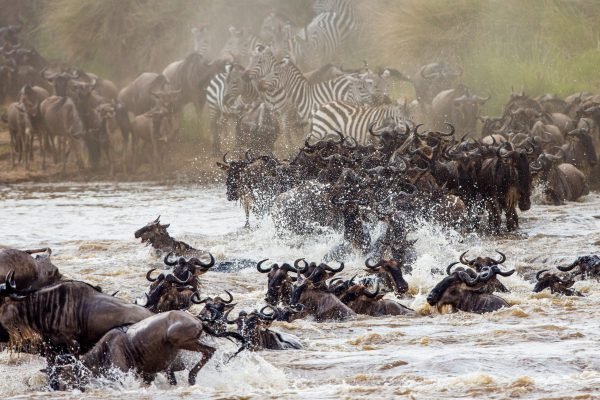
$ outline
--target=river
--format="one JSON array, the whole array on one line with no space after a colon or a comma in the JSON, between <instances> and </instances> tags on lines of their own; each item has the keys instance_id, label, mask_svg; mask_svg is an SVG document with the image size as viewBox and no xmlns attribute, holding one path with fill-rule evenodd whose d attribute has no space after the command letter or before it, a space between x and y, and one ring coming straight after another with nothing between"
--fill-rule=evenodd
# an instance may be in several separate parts
<instances>
[{"instance_id":1,"label":"river","mask_svg":"<svg viewBox=\"0 0 600 400\"><path fill-rule=\"evenodd\" d=\"M598 398L600 394L600 341L597 330L600 319L600 283L593 281L576 282L575 287L587 296L582 298L557 297L547 292L532 294L531 273L542 268L573 261L579 255L597 253L600 240L600 194L592 193L579 202L557 207L534 204L531 210L521 214L518 234L494 238L466 234L428 224L415 225L411 238L417 238L417 257L412 274L405 277L411 287L410 296L400 302L417 310L420 316L384 318L360 317L352 321L329 323L301 320L290 323L274 323L273 328L300 336L305 350L244 352L226 365L222 361L235 349L234 344L220 343L218 352L199 374L196 386L188 386L185 373L178 374L179 386L170 387L163 375L148 387L128 373L116 381L94 380L84 392L49 392L45 389L44 360L27 354L0 353L0 392L3 398L127 398L131 399L228 398L421 398L565 398ZM223 186L159 186L148 183L59 184L28 184L0 187L0 246L22 248L52 247L52 260L65 276L101 285L105 291L131 301L142 296L149 283L144 278L146 270L163 265L151 249L132 237L134 231L160 215L162 223L170 223L171 235L198 248L210 250L218 260L239 259L289 261L302 257L318 262L341 238L335 234L317 238L279 237L270 221L252 221L252 229L244 229L244 213L238 205L226 201ZM443 276L431 274L432 268L443 268L469 248L469 256L494 255L495 248L507 254L506 268L517 268L518 273L502 280L512 293L502 295L512 307L488 314L440 314L431 310L424 299L429 291ZM226 288L234 294L236 310L260 308L266 288L266 276L249 267L233 273L209 272L202 276L203 294L218 295ZM348 277L363 270L363 260L356 256L341 275ZM185 356L193 363L198 356L191 353Z\"/></svg>"}]
</instances>

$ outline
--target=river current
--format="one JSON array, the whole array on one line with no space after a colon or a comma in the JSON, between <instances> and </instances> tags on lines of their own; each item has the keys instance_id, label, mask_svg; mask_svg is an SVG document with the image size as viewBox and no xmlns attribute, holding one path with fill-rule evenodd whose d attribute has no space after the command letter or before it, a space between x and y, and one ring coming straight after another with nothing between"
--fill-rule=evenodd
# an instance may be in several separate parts
<instances>
[{"instance_id":1,"label":"river current","mask_svg":"<svg viewBox=\"0 0 600 400\"><path fill-rule=\"evenodd\" d=\"M600 283L593 281L576 282L575 287L587 297L557 297L547 292L532 294L534 271L573 261L579 255L598 253L600 241L600 194L592 193L581 201L557 207L534 204L531 210L520 214L520 228L517 234L494 238L462 233L426 223L415 226L410 238L418 238L416 245L417 257L412 274L405 276L410 286L410 296L400 302L418 311L418 317L375 318L363 316L347 322L318 323L308 320L273 324L273 328L299 336L305 350L244 352L227 364L223 362L236 346L219 340L216 356L199 372L196 386L187 385L187 373L178 373L179 386L170 387L163 375L148 387L129 374L122 374L117 381L94 380L84 392L48 392L45 387L44 360L34 355L0 352L0 392L3 398L119 398L138 399L224 398L420 398L600 398ZM301 257L318 262L341 238L335 234L318 237L280 237L269 220L251 221L252 229L244 229L243 211L237 204L226 201L223 186L160 186L153 184L59 184L18 184L0 188L0 246L25 249L49 246L53 251L52 260L65 276L103 286L104 291L131 301L141 297L147 288L146 270L164 265L154 252L133 237L133 232L161 214L162 223L170 223L169 234L198 248L210 250L218 261L235 259L291 261ZM502 295L512 307L488 314L440 314L425 303L426 294L442 277L431 269L442 269L468 248L470 257L490 255L497 249L507 254L506 268L516 268L518 273L502 280L512 293ZM229 273L209 271L202 278L202 295L218 295L229 289L237 303L236 310L261 308L266 288L266 277L252 267ZM364 260L356 256L340 275L348 278L364 270ZM197 361L197 354L185 354L190 363Z\"/></svg>"}]
</instances>

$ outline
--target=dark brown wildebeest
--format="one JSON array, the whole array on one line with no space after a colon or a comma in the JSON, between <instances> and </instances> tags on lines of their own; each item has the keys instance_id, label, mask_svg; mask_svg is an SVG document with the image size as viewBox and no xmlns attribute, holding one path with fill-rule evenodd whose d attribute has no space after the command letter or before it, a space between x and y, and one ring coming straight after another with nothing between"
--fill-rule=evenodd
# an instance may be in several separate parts
<instances>
[{"instance_id":1,"label":"dark brown wildebeest","mask_svg":"<svg viewBox=\"0 0 600 400\"><path fill-rule=\"evenodd\" d=\"M117 106L114 101L113 103L103 103L94 108L94 119L98 125L96 128L89 129L88 133L93 139L97 147L97 162L100 166L104 161L108 168L110 175L114 175L115 171L119 166L123 173L127 172L128 161L130 157L130 132L126 129L116 129L117 115L115 108Z\"/></svg>"},{"instance_id":2,"label":"dark brown wildebeest","mask_svg":"<svg viewBox=\"0 0 600 400\"><path fill-rule=\"evenodd\" d=\"M174 119L173 113L167 108L157 104L155 107L141 115L137 115L130 123L132 134L133 145L132 146L135 150L137 163L145 161L150 163L152 171L155 172L160 169L164 160L163 152L159 150L159 143L163 143L165 147L173 138L179 130ZM151 153L147 150L147 146L151 146Z\"/></svg>"},{"instance_id":3,"label":"dark brown wildebeest","mask_svg":"<svg viewBox=\"0 0 600 400\"><path fill-rule=\"evenodd\" d=\"M165 265L173 267L173 274L180 280L188 281L197 291L198 285L197 278L189 282L189 274L196 278L207 272L212 267L215 265L215 260L213 256L210 252L206 252L210 259L208 263L205 263L195 257L191 257L187 261L185 257L179 257L177 261L170 261L169 258L174 253L168 253L164 258Z\"/></svg>"},{"instance_id":4,"label":"dark brown wildebeest","mask_svg":"<svg viewBox=\"0 0 600 400\"><path fill-rule=\"evenodd\" d=\"M198 319L185 311L171 311L151 316L130 326L117 327L106 333L94 347L80 358L80 365L59 366L58 371L61 382L58 389L66 389L71 385L79 386L82 382L78 379L82 374L81 367L85 368L94 376L103 376L109 373L112 368L116 368L124 372L133 371L147 383L152 382L158 372L167 372L170 384L176 384L172 367L181 349L196 352L202 353L202 358L189 372L188 381L191 385L195 384L196 376L203 366L211 359L216 349L201 342L204 332L210 337L227 338L234 338L244 343L244 338L233 332L216 333ZM244 345L238 352L244 349Z\"/></svg>"},{"instance_id":5,"label":"dark brown wildebeest","mask_svg":"<svg viewBox=\"0 0 600 400\"><path fill-rule=\"evenodd\" d=\"M52 147L54 148L54 138L58 137L58 149L55 153L56 160L63 164L63 173L66 169L66 165L69 154L74 153L77 163L80 168L86 168L88 158L85 149L85 133L83 125L78 113L76 106L70 98L57 96L51 96L42 101L40 105L40 110L45 130Z\"/></svg>"},{"instance_id":6,"label":"dark brown wildebeest","mask_svg":"<svg viewBox=\"0 0 600 400\"><path fill-rule=\"evenodd\" d=\"M359 282L359 283L369 287L373 287L377 284L382 294L393 292L398 297L402 297L403 294L407 292L409 288L408 284L403 277L401 267L403 263L395 259L387 260L381 260L374 264L369 263L369 259L366 259L365 264L371 276L363 277Z\"/></svg>"},{"instance_id":7,"label":"dark brown wildebeest","mask_svg":"<svg viewBox=\"0 0 600 400\"><path fill-rule=\"evenodd\" d=\"M53 366L58 362L61 354L68 353L81 354L87 352L107 332L113 328L135 323L153 314L142 307L127 303L123 300L100 292L98 288L93 287L87 283L75 281L65 281L30 292L17 291L11 273L5 283L0 285L0 340L18 344L28 344L39 345L47 359L50 386L55 389L58 384Z\"/></svg>"},{"instance_id":8,"label":"dark brown wildebeest","mask_svg":"<svg viewBox=\"0 0 600 400\"><path fill-rule=\"evenodd\" d=\"M181 91L174 106L174 111L177 112L185 105L189 103L193 103L199 117L201 113L206 99L206 90L211 79L224 68L225 62L220 60L214 61L209 63L205 57L196 52L192 52L184 59L172 63L164 69L162 73L168 81L170 88Z\"/></svg>"},{"instance_id":9,"label":"dark brown wildebeest","mask_svg":"<svg viewBox=\"0 0 600 400\"><path fill-rule=\"evenodd\" d=\"M49 72L45 67L41 72L41 76L49 82L52 86L54 90L53 96L67 97L68 93L69 82L74 79L76 79L80 76L76 73L66 72Z\"/></svg>"},{"instance_id":10,"label":"dark brown wildebeest","mask_svg":"<svg viewBox=\"0 0 600 400\"><path fill-rule=\"evenodd\" d=\"M595 278L600 280L600 256L596 255L590 255L586 256L582 256L577 258L574 262L567 266L563 267L562 266L556 267L561 271L566 272L577 268L576 272L572 275L580 275L582 280L588 278Z\"/></svg>"},{"instance_id":11,"label":"dark brown wildebeest","mask_svg":"<svg viewBox=\"0 0 600 400\"><path fill-rule=\"evenodd\" d=\"M288 275L289 272L299 273L297 269L286 263L285 263L280 266L277 264L273 264L267 268L263 268L261 265L269 259L265 259L257 262L257 270L262 273L268 273L267 279L268 277L267 293L265 297L265 302L270 305L274 306L280 303L285 305L289 303L292 291L293 282L297 279Z\"/></svg>"},{"instance_id":12,"label":"dark brown wildebeest","mask_svg":"<svg viewBox=\"0 0 600 400\"><path fill-rule=\"evenodd\" d=\"M333 294L327 291L327 286L321 287L320 283L316 285L312 281L311 277L305 278L298 272L296 283L294 283L290 302L291 306L303 304L303 310L294 315L293 319L302 318L308 316L313 316L317 322L329 320L342 320L353 317L357 314L345 305Z\"/></svg>"},{"instance_id":13,"label":"dark brown wildebeest","mask_svg":"<svg viewBox=\"0 0 600 400\"><path fill-rule=\"evenodd\" d=\"M573 165L583 172L585 176L590 176L593 167L597 165L598 159L590 133L590 127L588 123L586 128L577 128L567 133L566 137L567 141L561 148L564 152L565 158L565 162L569 163Z\"/></svg>"},{"instance_id":14,"label":"dark brown wildebeest","mask_svg":"<svg viewBox=\"0 0 600 400\"><path fill-rule=\"evenodd\" d=\"M256 101L243 111L239 117L236 124L236 143L239 148L248 148L263 153L272 152L277 139L280 135L281 129L278 116L269 108L265 102L260 101Z\"/></svg>"},{"instance_id":15,"label":"dark brown wildebeest","mask_svg":"<svg viewBox=\"0 0 600 400\"><path fill-rule=\"evenodd\" d=\"M152 269L147 272L146 277L148 281L152 282L148 293L144 295L146 296L146 303L141 305L155 313L159 313L174 310L187 310L192 304L191 298L196 293L197 285L192 285L192 281L194 277L193 273L188 271L187 275L187 279L182 280L170 273L166 275L162 273L155 278L150 277L152 273L156 269Z\"/></svg>"},{"instance_id":16,"label":"dark brown wildebeest","mask_svg":"<svg viewBox=\"0 0 600 400\"><path fill-rule=\"evenodd\" d=\"M495 311L504 307L509 307L509 304L501 298L493 294L480 290L486 284L481 282L480 274L473 276L464 270L458 269L440 281L431 291L427 297L427 301L430 306L435 306L439 309L446 305L450 305L452 309L466 312L483 313ZM486 269L491 267L484 267Z\"/></svg>"},{"instance_id":17,"label":"dark brown wildebeest","mask_svg":"<svg viewBox=\"0 0 600 400\"><path fill-rule=\"evenodd\" d=\"M205 306L197 316L199 318L204 321L209 323L212 330L218 333L225 332L227 329L226 318L225 314L234 308L236 304L232 303L233 297L229 291L225 290L225 293L228 295L229 299L225 299L219 296L215 298L207 297L201 300L196 292L191 299L192 303L197 304L205 304Z\"/></svg>"},{"instance_id":18,"label":"dark brown wildebeest","mask_svg":"<svg viewBox=\"0 0 600 400\"><path fill-rule=\"evenodd\" d=\"M374 292L369 291L369 288L365 285L360 284L356 285L350 285L339 297L341 302L345 304L357 314L363 314L377 317L389 315L414 315L414 311L411 309L391 300L383 299L384 294L379 294L379 286L376 282Z\"/></svg>"},{"instance_id":19,"label":"dark brown wildebeest","mask_svg":"<svg viewBox=\"0 0 600 400\"><path fill-rule=\"evenodd\" d=\"M530 165L532 172L536 174L540 183L543 184L546 203L547 202L554 205L562 205L566 201L575 201L582 196L589 194L589 189L586 177L581 171L571 164L563 162L564 158L564 153L559 155L554 155L542 153L535 162Z\"/></svg>"},{"instance_id":20,"label":"dark brown wildebeest","mask_svg":"<svg viewBox=\"0 0 600 400\"><path fill-rule=\"evenodd\" d=\"M275 350L302 349L303 347L298 338L292 335L282 333L269 329L273 321L276 319L277 311L270 306L265 306L259 311L255 310L249 313L241 311L235 320L228 320L229 310L225 315L227 324L236 324L238 334L242 336L246 341L249 350L253 351L264 350ZM270 308L274 311L270 314L264 314L264 310Z\"/></svg>"},{"instance_id":21,"label":"dark brown wildebeest","mask_svg":"<svg viewBox=\"0 0 600 400\"><path fill-rule=\"evenodd\" d=\"M13 279L18 289L25 291L37 290L43 287L54 284L61 279L61 275L57 267L53 265L50 259L52 253L50 248L42 248L44 249L28 250L23 251L14 249L7 249L0 251L0 283L4 282L4 278L9 272L14 271ZM34 259L31 254L42 253L44 254L37 254Z\"/></svg>"},{"instance_id":22,"label":"dark brown wildebeest","mask_svg":"<svg viewBox=\"0 0 600 400\"><path fill-rule=\"evenodd\" d=\"M460 84L457 88L445 90L437 94L432 101L432 115L436 128L443 129L446 122L452 123L458 132L465 134L476 134L476 125L480 110L484 103L490 99L490 97L481 97L471 93L470 89Z\"/></svg>"},{"instance_id":23,"label":"dark brown wildebeest","mask_svg":"<svg viewBox=\"0 0 600 400\"><path fill-rule=\"evenodd\" d=\"M499 267L499 265L506 261L506 256L498 250L495 251L500 255L500 259L497 260L490 257L479 257L470 260L465 257L468 250L463 252L459 258L461 264L474 268L476 273L480 273L487 268L488 270L485 275L482 275L480 281L485 283L485 289L488 293L492 293L496 291L506 293L510 292L496 277L497 274L505 277L510 276L515 272L515 270L507 271L502 271ZM446 270L447 275L452 275L452 268L456 263L451 263ZM466 270L466 272L474 276L471 270Z\"/></svg>"},{"instance_id":24,"label":"dark brown wildebeest","mask_svg":"<svg viewBox=\"0 0 600 400\"><path fill-rule=\"evenodd\" d=\"M538 272L536 275L537 282L534 287L533 292L537 293L542 291L547 288L549 288L552 294L559 294L567 296L575 296L584 297L581 293L571 288L574 283L573 277L569 274L566 277L562 278L553 273L549 273L547 269Z\"/></svg>"},{"instance_id":25,"label":"dark brown wildebeest","mask_svg":"<svg viewBox=\"0 0 600 400\"><path fill-rule=\"evenodd\" d=\"M146 72L141 74L132 82L119 91L118 98L119 102L123 104L127 110L135 116L143 114L151 110L155 105L159 104L168 109L170 109L177 98L179 91L168 90L168 80L164 75L150 72Z\"/></svg>"},{"instance_id":26,"label":"dark brown wildebeest","mask_svg":"<svg viewBox=\"0 0 600 400\"><path fill-rule=\"evenodd\" d=\"M446 62L442 61L434 63L426 64L421 67L418 72L411 80L415 90L416 98L421 105L430 106L435 96L442 91L451 89L456 82L456 79L463 75L462 68L456 71L451 69Z\"/></svg>"},{"instance_id":27,"label":"dark brown wildebeest","mask_svg":"<svg viewBox=\"0 0 600 400\"><path fill-rule=\"evenodd\" d=\"M23 161L27 169L29 169L30 153L30 147L32 144L33 140L30 133L27 128L26 119L26 113L21 103L13 102L7 107L5 123L7 123L10 140L10 147L11 161L13 168Z\"/></svg>"},{"instance_id":28,"label":"dark brown wildebeest","mask_svg":"<svg viewBox=\"0 0 600 400\"><path fill-rule=\"evenodd\" d=\"M154 248L159 251L172 253L177 256L197 256L203 253L202 251L195 249L188 244L182 241L179 241L169 235L167 229L171 224L160 224L160 215L153 221L148 223L143 227L135 231L134 235L136 239L141 239L141 243L152 246Z\"/></svg>"},{"instance_id":29,"label":"dark brown wildebeest","mask_svg":"<svg viewBox=\"0 0 600 400\"><path fill-rule=\"evenodd\" d=\"M33 160L33 141L37 135L40 152L42 156L42 167L45 168L46 151L51 149L48 136L46 134L43 120L41 114L40 106L43 100L49 97L48 91L42 87L26 85L21 88L19 96L19 100L26 114L25 119L26 125L26 129L30 130L29 134L26 131L26 136L31 136L30 155L31 160Z\"/></svg>"}]
</instances>

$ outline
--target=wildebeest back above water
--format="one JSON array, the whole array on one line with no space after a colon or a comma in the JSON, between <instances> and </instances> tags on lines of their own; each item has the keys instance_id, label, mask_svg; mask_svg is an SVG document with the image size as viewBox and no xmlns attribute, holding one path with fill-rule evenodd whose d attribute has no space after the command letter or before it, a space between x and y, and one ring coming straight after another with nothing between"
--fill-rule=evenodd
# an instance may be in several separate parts
<instances>
[{"instance_id":1,"label":"wildebeest back above water","mask_svg":"<svg viewBox=\"0 0 600 400\"><path fill-rule=\"evenodd\" d=\"M61 275L57 267L53 265L50 259L52 253L50 248L35 250L27 250L23 251L14 249L7 249L0 251L0 283L4 282L7 275L14 270L14 280L17 287L21 290L36 290L48 285L52 284L60 280ZM34 257L31 256L36 253L45 253L39 254Z\"/></svg>"}]
</instances>

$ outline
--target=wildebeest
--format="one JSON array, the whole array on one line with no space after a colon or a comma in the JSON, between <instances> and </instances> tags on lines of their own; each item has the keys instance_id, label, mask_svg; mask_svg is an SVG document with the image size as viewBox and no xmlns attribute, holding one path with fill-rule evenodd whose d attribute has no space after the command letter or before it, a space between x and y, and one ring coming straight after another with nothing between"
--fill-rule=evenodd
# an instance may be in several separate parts
<instances>
[{"instance_id":1,"label":"wildebeest","mask_svg":"<svg viewBox=\"0 0 600 400\"><path fill-rule=\"evenodd\" d=\"M191 299L192 303L197 304L205 304L205 306L197 316L199 318L205 322L209 323L212 330L218 333L227 331L226 313L234 308L236 304L233 301L233 297L229 291L225 290L225 292L230 298L226 299L220 296L214 297L207 297L201 300L196 292Z\"/></svg>"},{"instance_id":2,"label":"wildebeest","mask_svg":"<svg viewBox=\"0 0 600 400\"><path fill-rule=\"evenodd\" d=\"M263 268L262 265L269 259L265 259L257 262L257 269L259 272L268 274L267 293L265 297L265 302L270 305L274 306L280 303L285 304L289 304L292 291L292 284L296 281L296 277L289 276L288 273L291 272L298 273L298 269L286 263L285 263L280 266L277 264L273 264L267 268Z\"/></svg>"},{"instance_id":3,"label":"wildebeest","mask_svg":"<svg viewBox=\"0 0 600 400\"><path fill-rule=\"evenodd\" d=\"M235 320L229 320L228 317L229 312L226 313L226 320L228 324L237 324L237 332L246 340L248 349L254 351L266 349L267 350L303 349L303 347L298 338L292 335L282 333L269 329L272 322L276 319L277 313L271 306L265 306L259 311L255 310L249 313L244 311L240 312ZM269 314L263 313L267 308L271 308L273 312Z\"/></svg>"},{"instance_id":4,"label":"wildebeest","mask_svg":"<svg viewBox=\"0 0 600 400\"><path fill-rule=\"evenodd\" d=\"M54 90L53 96L66 97L68 94L68 87L69 83L72 79L76 79L80 76L76 73L70 72L49 72L46 68L41 71L41 76L49 82L52 86Z\"/></svg>"},{"instance_id":5,"label":"wildebeest","mask_svg":"<svg viewBox=\"0 0 600 400\"><path fill-rule=\"evenodd\" d=\"M164 258L164 263L169 267L173 267L173 274L180 280L188 280L189 278L188 274L191 273L194 277L198 277L205 273L215 265L215 259L210 252L206 252L210 259L206 264L196 257L192 257L188 259L184 257L180 257L175 261L170 261L170 256L174 253L168 253ZM197 289L196 280L190 282L195 289Z\"/></svg>"},{"instance_id":6,"label":"wildebeest","mask_svg":"<svg viewBox=\"0 0 600 400\"><path fill-rule=\"evenodd\" d=\"M369 286L375 286L374 283L377 283L381 293L385 294L386 293L393 292L398 298L408 291L409 287L402 274L401 266L401 262L393 259L389 260L381 260L373 265L368 258L364 263L371 275L361 279L359 283Z\"/></svg>"},{"instance_id":7,"label":"wildebeest","mask_svg":"<svg viewBox=\"0 0 600 400\"><path fill-rule=\"evenodd\" d=\"M27 169L29 169L30 151L30 146L32 146L33 139L31 136L31 132L27 130L26 117L26 113L21 103L12 102L8 107L6 113L6 120L3 121L7 123L10 140L10 147L11 161L13 168L18 163L24 162Z\"/></svg>"},{"instance_id":8,"label":"wildebeest","mask_svg":"<svg viewBox=\"0 0 600 400\"><path fill-rule=\"evenodd\" d=\"M42 167L45 168L45 161L46 153L50 148L49 138L46 134L41 113L40 106L43 100L49 97L48 91L41 87L26 85L21 88L19 95L19 101L25 113L25 137L30 140L29 148L30 152L30 159L33 160L33 141L37 135L40 152L42 156Z\"/></svg>"},{"instance_id":9,"label":"wildebeest","mask_svg":"<svg viewBox=\"0 0 600 400\"><path fill-rule=\"evenodd\" d=\"M236 143L239 148L247 148L266 153L272 151L275 143L280 134L281 129L279 121L274 111L270 110L266 103L261 101L257 101L249 105L249 107L241 113L237 121L236 128Z\"/></svg>"},{"instance_id":10,"label":"wildebeest","mask_svg":"<svg viewBox=\"0 0 600 400\"><path fill-rule=\"evenodd\" d=\"M533 292L537 293L542 291L547 288L549 288L552 294L561 294L567 296L583 296L580 292L573 289L571 287L574 283L573 277L569 274L566 277L562 278L553 273L549 273L549 270L545 269L538 272L536 275L537 282L534 287Z\"/></svg>"},{"instance_id":11,"label":"wildebeest","mask_svg":"<svg viewBox=\"0 0 600 400\"><path fill-rule=\"evenodd\" d=\"M477 119L479 115L481 106L491 97L481 97L472 93L467 87L460 85L457 88L445 90L437 94L432 101L432 114L436 127L443 128L445 122L450 122L455 126L457 131L466 134L475 134Z\"/></svg>"},{"instance_id":12,"label":"wildebeest","mask_svg":"<svg viewBox=\"0 0 600 400\"><path fill-rule=\"evenodd\" d=\"M544 190L545 200L551 204L556 205L562 205L566 201L574 201L585 195L589 194L589 189L586 177L583 173L572 164L563 162L564 158L564 153L560 155L553 155L544 153L539 155L538 159L530 166L532 173L536 173L540 183L544 185Z\"/></svg>"},{"instance_id":13,"label":"wildebeest","mask_svg":"<svg viewBox=\"0 0 600 400\"><path fill-rule=\"evenodd\" d=\"M7 249L0 251L0 283L3 282L4 278L9 272L14 271L13 278L17 288L21 291L26 291L37 290L41 288L55 283L61 279L61 275L57 267L53 265L50 259L52 252L50 248L42 248L44 249L28 250L23 251L14 249ZM34 259L31 254L42 253L44 254L37 254Z\"/></svg>"},{"instance_id":14,"label":"wildebeest","mask_svg":"<svg viewBox=\"0 0 600 400\"><path fill-rule=\"evenodd\" d=\"M453 310L458 310L466 312L483 313L495 311L504 307L509 307L509 304L501 298L493 294L480 291L482 285L480 282L481 278L479 273L475 277L463 270L458 270L453 272L448 276L443 279L433 288L427 297L427 301L430 306L435 306L439 309L446 305L450 305Z\"/></svg>"},{"instance_id":15,"label":"wildebeest","mask_svg":"<svg viewBox=\"0 0 600 400\"><path fill-rule=\"evenodd\" d=\"M345 304L357 314L363 314L377 317L389 315L414 315L414 311L392 300L383 299L384 294L379 294L379 284L375 283L375 289L372 293L366 285L360 284L349 285L339 296L341 302Z\"/></svg>"},{"instance_id":16,"label":"wildebeest","mask_svg":"<svg viewBox=\"0 0 600 400\"><path fill-rule=\"evenodd\" d=\"M156 105L154 108L140 115L138 115L130 122L133 144L132 146L135 150L136 163L141 163L145 162L149 163L153 172L157 171L161 168L164 161L163 152L164 148L158 149L161 142L163 147L177 134L178 130L174 116L169 109L161 105ZM151 149L151 152L147 150L148 145Z\"/></svg>"},{"instance_id":17,"label":"wildebeest","mask_svg":"<svg viewBox=\"0 0 600 400\"><path fill-rule=\"evenodd\" d=\"M171 385L176 383L173 372L170 368L181 350L197 352L202 353L202 359L192 367L189 373L188 382L193 385L200 369L211 359L216 349L201 342L204 332L209 336L221 338L234 338L244 343L244 339L236 333L232 332L215 333L201 321L185 311L170 311L152 316L130 326L116 327L106 333L94 347L80 358L80 365L64 366L58 368L61 380L60 389L65 389L69 383L73 384L78 381L77 376L82 374L79 370L82 366L96 376L106 375L112 368L116 368L124 372L133 371L147 383L152 382L158 372L167 372Z\"/></svg>"},{"instance_id":18,"label":"wildebeest","mask_svg":"<svg viewBox=\"0 0 600 400\"><path fill-rule=\"evenodd\" d=\"M172 253L177 256L196 256L203 252L201 252L183 241L179 241L169 235L167 229L171 224L160 224L160 214L156 219L148 223L143 227L135 231L134 235L136 239L140 239L143 244L150 245L155 249L163 253L167 252Z\"/></svg>"},{"instance_id":19,"label":"wildebeest","mask_svg":"<svg viewBox=\"0 0 600 400\"><path fill-rule=\"evenodd\" d=\"M188 271L186 279L180 279L172 273L166 274L161 273L156 278L152 278L151 274L156 269L150 269L146 275L146 279L152 283L150 287L149 291L146 295L146 301L144 307L155 313L159 313L174 310L187 310L192 304L192 296L196 293L197 287L191 283L194 278L193 272Z\"/></svg>"},{"instance_id":20,"label":"wildebeest","mask_svg":"<svg viewBox=\"0 0 600 400\"><path fill-rule=\"evenodd\" d=\"M577 258L574 262L569 265L564 267L560 266L557 267L559 270L564 272L571 271L576 268L578 269L572 275L580 275L581 279L592 278L600 279L600 256L596 255L589 255L583 256Z\"/></svg>"},{"instance_id":21,"label":"wildebeest","mask_svg":"<svg viewBox=\"0 0 600 400\"><path fill-rule=\"evenodd\" d=\"M442 91L450 89L453 85L458 77L462 76L462 70L452 70L445 61L441 61L421 66L418 72L411 80L415 90L416 99L423 105L430 105L435 96Z\"/></svg>"},{"instance_id":22,"label":"wildebeest","mask_svg":"<svg viewBox=\"0 0 600 400\"><path fill-rule=\"evenodd\" d=\"M77 163L80 168L86 168L88 161L85 142L85 133L83 124L79 116L76 106L70 98L57 96L51 96L42 101L40 105L40 109L46 133L48 135L51 146L55 151L58 161L62 162L63 166L63 173L66 169L66 165L69 154L74 153ZM58 150L54 149L54 138L58 138Z\"/></svg>"},{"instance_id":23,"label":"wildebeest","mask_svg":"<svg viewBox=\"0 0 600 400\"><path fill-rule=\"evenodd\" d=\"M297 279L293 286L290 305L302 304L304 306L303 310L294 316L294 319L301 318L308 316L313 316L317 322L329 320L342 320L356 316L355 312L345 305L333 294L327 291L327 286L321 287L313 282L311 277L305 278L299 273Z\"/></svg>"},{"instance_id":24,"label":"wildebeest","mask_svg":"<svg viewBox=\"0 0 600 400\"><path fill-rule=\"evenodd\" d=\"M149 72L146 72L141 74L133 81L122 89L118 95L118 99L126 108L130 112L135 116L146 113L154 107L157 101L157 97L164 97L164 100L172 100L165 90L168 84L167 78L163 75Z\"/></svg>"}]
</instances>

